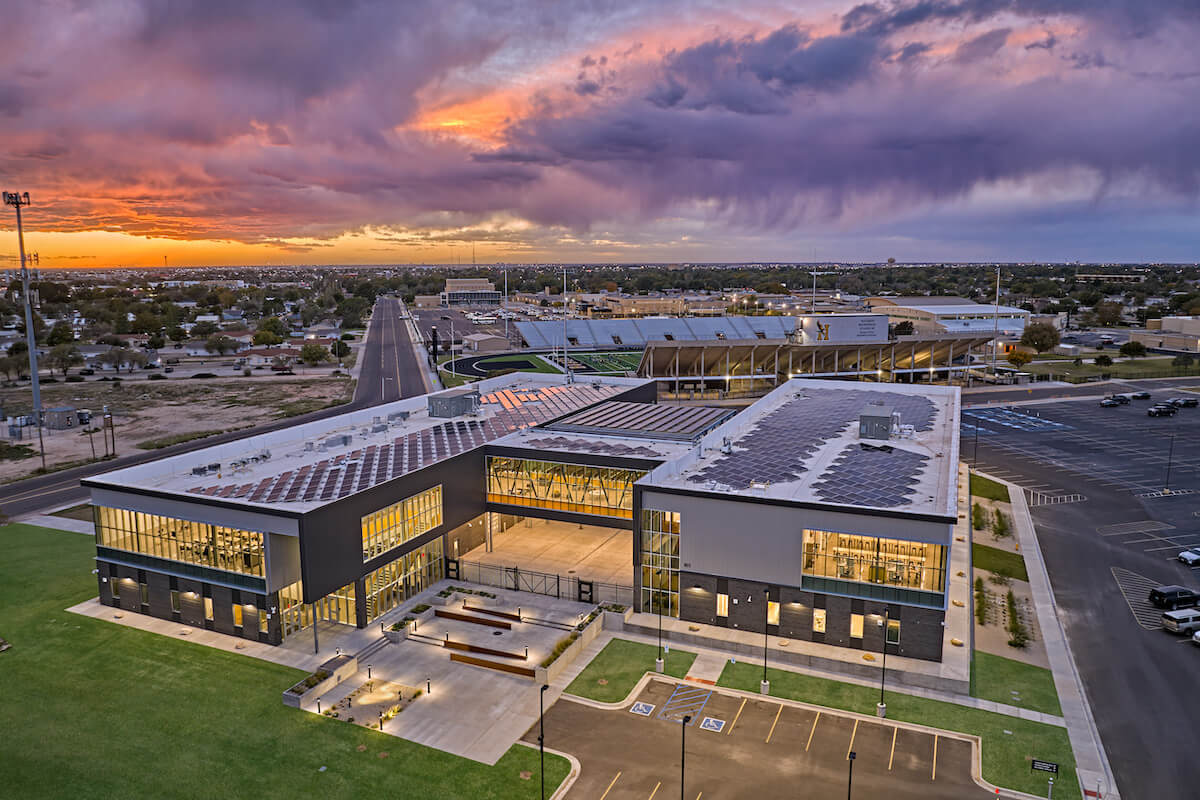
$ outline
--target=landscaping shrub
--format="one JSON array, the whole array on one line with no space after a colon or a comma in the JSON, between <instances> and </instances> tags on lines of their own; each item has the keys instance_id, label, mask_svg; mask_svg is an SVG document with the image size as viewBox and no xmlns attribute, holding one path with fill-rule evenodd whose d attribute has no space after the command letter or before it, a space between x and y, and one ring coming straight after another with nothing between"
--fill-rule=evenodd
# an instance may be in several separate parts
<instances>
[{"instance_id":1,"label":"landscaping shrub","mask_svg":"<svg viewBox=\"0 0 1200 800\"><path fill-rule=\"evenodd\" d=\"M302 694L309 689L313 688L322 681L330 677L330 673L326 670L318 670L293 686L289 691L298 694Z\"/></svg>"},{"instance_id":2,"label":"landscaping shrub","mask_svg":"<svg viewBox=\"0 0 1200 800\"><path fill-rule=\"evenodd\" d=\"M576 631L561 639L557 642L553 650L541 663L542 667L547 668L573 643L578 639L579 633Z\"/></svg>"},{"instance_id":3,"label":"landscaping shrub","mask_svg":"<svg viewBox=\"0 0 1200 800\"><path fill-rule=\"evenodd\" d=\"M978 503L974 503L972 511L972 521L973 529L977 531L982 531L987 529L987 516L984 508Z\"/></svg>"},{"instance_id":4,"label":"landscaping shrub","mask_svg":"<svg viewBox=\"0 0 1200 800\"><path fill-rule=\"evenodd\" d=\"M1000 538L1007 537L1011 532L1011 528L1007 516L997 508L995 511L995 520L993 526L993 532L995 536Z\"/></svg>"},{"instance_id":5,"label":"landscaping shrub","mask_svg":"<svg viewBox=\"0 0 1200 800\"><path fill-rule=\"evenodd\" d=\"M1028 633L1019 617L1017 605L1013 591L1009 590L1007 594L1008 622L1008 629L1010 634L1009 645L1021 649L1025 648L1028 642Z\"/></svg>"},{"instance_id":6,"label":"landscaping shrub","mask_svg":"<svg viewBox=\"0 0 1200 800\"><path fill-rule=\"evenodd\" d=\"M148 380L167 380L167 376L163 374L159 373L154 373L148 376Z\"/></svg>"},{"instance_id":7,"label":"landscaping shrub","mask_svg":"<svg viewBox=\"0 0 1200 800\"><path fill-rule=\"evenodd\" d=\"M975 614L978 622L981 626L986 624L986 614L988 601L982 578L976 578L975 583Z\"/></svg>"},{"instance_id":8,"label":"landscaping shrub","mask_svg":"<svg viewBox=\"0 0 1200 800\"><path fill-rule=\"evenodd\" d=\"M65 378L66 382L71 383L75 383L84 382L85 379L81 376L77 375L72 375Z\"/></svg>"},{"instance_id":9,"label":"landscaping shrub","mask_svg":"<svg viewBox=\"0 0 1200 800\"><path fill-rule=\"evenodd\" d=\"M415 606L411 609L412 613L417 614L423 613L429 609L431 605L422 603Z\"/></svg>"}]
</instances>

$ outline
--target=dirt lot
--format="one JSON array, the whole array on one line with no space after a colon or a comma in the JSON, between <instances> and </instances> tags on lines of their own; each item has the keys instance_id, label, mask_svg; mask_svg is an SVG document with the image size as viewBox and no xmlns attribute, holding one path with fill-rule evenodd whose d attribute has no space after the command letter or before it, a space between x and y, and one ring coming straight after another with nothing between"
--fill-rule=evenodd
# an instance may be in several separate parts
<instances>
[{"instance_id":1,"label":"dirt lot","mask_svg":"<svg viewBox=\"0 0 1200 800\"><path fill-rule=\"evenodd\" d=\"M94 416L92 430L99 426L101 409L107 404L114 413L117 455L126 455L194 438L193 434L221 432L254 426L274 419L301 414L351 400L355 384L347 378L318 378L264 377L260 380L230 379L147 381L115 383L98 381L42 386L43 409L65 406L91 410ZM68 430L44 432L48 467L91 460L93 442L97 456L105 455L104 438L98 430L91 436L79 427ZM0 483L26 477L39 467L36 428L25 428L25 440L8 440L6 427L0 443L32 445L32 457L0 461ZM28 414L32 404L28 384L19 387L0 389L0 399L5 415Z\"/></svg>"}]
</instances>

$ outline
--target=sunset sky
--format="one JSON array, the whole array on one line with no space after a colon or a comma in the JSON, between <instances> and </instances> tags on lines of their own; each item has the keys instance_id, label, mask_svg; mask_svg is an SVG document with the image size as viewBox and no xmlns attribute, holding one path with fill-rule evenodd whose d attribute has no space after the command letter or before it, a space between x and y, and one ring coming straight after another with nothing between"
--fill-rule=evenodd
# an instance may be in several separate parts
<instances>
[{"instance_id":1,"label":"sunset sky","mask_svg":"<svg viewBox=\"0 0 1200 800\"><path fill-rule=\"evenodd\" d=\"M6 4L0 37L0 185L33 195L25 214L27 245L50 267L185 264L434 263L481 261L1020 260L1200 260L1200 5L1196 0L923 0L858 4L825 0L804 3L569 0L256 1L42 0ZM17 250L13 209L3 209L0 257L10 266Z\"/></svg>"}]
</instances>

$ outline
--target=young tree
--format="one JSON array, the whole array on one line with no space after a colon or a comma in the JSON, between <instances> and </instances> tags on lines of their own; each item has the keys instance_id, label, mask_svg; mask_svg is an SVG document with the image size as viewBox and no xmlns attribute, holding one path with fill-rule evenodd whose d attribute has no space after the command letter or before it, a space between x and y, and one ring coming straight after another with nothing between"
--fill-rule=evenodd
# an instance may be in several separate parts
<instances>
[{"instance_id":1,"label":"young tree","mask_svg":"<svg viewBox=\"0 0 1200 800\"><path fill-rule=\"evenodd\" d=\"M338 358L343 358L350 353L350 347L343 341L338 340L333 342L330 349L333 355Z\"/></svg>"},{"instance_id":2,"label":"young tree","mask_svg":"<svg viewBox=\"0 0 1200 800\"><path fill-rule=\"evenodd\" d=\"M290 333L289 329L282 320L277 317L272 316L268 316L260 320L256 329L260 333L267 333L272 334L277 337L277 341L281 341Z\"/></svg>"},{"instance_id":3,"label":"young tree","mask_svg":"<svg viewBox=\"0 0 1200 800\"><path fill-rule=\"evenodd\" d=\"M208 352L223 355L227 353L237 351L238 343L230 337L217 334L208 337L205 344L205 348Z\"/></svg>"},{"instance_id":4,"label":"young tree","mask_svg":"<svg viewBox=\"0 0 1200 800\"><path fill-rule=\"evenodd\" d=\"M74 343L75 339L74 331L70 323L64 320L61 320L54 323L47 337L47 344L53 347L58 345Z\"/></svg>"},{"instance_id":5,"label":"young tree","mask_svg":"<svg viewBox=\"0 0 1200 800\"><path fill-rule=\"evenodd\" d=\"M283 338L271 331L259 329L253 334L252 341L253 345L267 346L276 345L282 343Z\"/></svg>"},{"instance_id":6,"label":"young tree","mask_svg":"<svg viewBox=\"0 0 1200 800\"><path fill-rule=\"evenodd\" d=\"M1033 359L1032 355L1024 351L1014 349L1007 355L1006 360L1015 367L1020 368L1030 363Z\"/></svg>"},{"instance_id":7,"label":"young tree","mask_svg":"<svg viewBox=\"0 0 1200 800\"><path fill-rule=\"evenodd\" d=\"M1128 341L1120 346L1119 351L1122 355L1132 358L1137 358L1145 356L1147 352L1147 348L1141 342L1133 341Z\"/></svg>"},{"instance_id":8,"label":"young tree","mask_svg":"<svg viewBox=\"0 0 1200 800\"><path fill-rule=\"evenodd\" d=\"M50 351L47 357L48 366L61 372L64 377L68 374L70 368L84 364L84 358L75 345L66 343L54 346Z\"/></svg>"},{"instance_id":9,"label":"young tree","mask_svg":"<svg viewBox=\"0 0 1200 800\"><path fill-rule=\"evenodd\" d=\"M1047 352L1057 346L1061 339L1059 331L1054 326L1047 323L1033 323L1025 327L1020 342L1024 346L1033 348L1039 353Z\"/></svg>"},{"instance_id":10,"label":"young tree","mask_svg":"<svg viewBox=\"0 0 1200 800\"><path fill-rule=\"evenodd\" d=\"M208 337L220 330L216 324L209 321L195 323L191 331L192 336L199 338Z\"/></svg>"},{"instance_id":11,"label":"young tree","mask_svg":"<svg viewBox=\"0 0 1200 800\"><path fill-rule=\"evenodd\" d=\"M302 346L300 353L300 359L306 364L310 366L314 366L320 363L330 360L331 357L328 349L322 345L311 342Z\"/></svg>"},{"instance_id":12,"label":"young tree","mask_svg":"<svg viewBox=\"0 0 1200 800\"><path fill-rule=\"evenodd\" d=\"M1172 358L1172 366L1180 368L1187 368L1192 366L1194 362L1194 357L1186 353L1182 353Z\"/></svg>"},{"instance_id":13,"label":"young tree","mask_svg":"<svg viewBox=\"0 0 1200 800\"><path fill-rule=\"evenodd\" d=\"M188 334L181 326L175 325L168 329L167 334L170 339L175 342L180 342L184 341L188 338Z\"/></svg>"},{"instance_id":14,"label":"young tree","mask_svg":"<svg viewBox=\"0 0 1200 800\"><path fill-rule=\"evenodd\" d=\"M1093 362L1096 366L1107 367L1112 365L1113 361L1111 357L1107 355L1100 355L1094 358Z\"/></svg>"},{"instance_id":15,"label":"young tree","mask_svg":"<svg viewBox=\"0 0 1200 800\"><path fill-rule=\"evenodd\" d=\"M165 346L165 341L162 335L155 333L148 337L147 343L147 347L156 350L160 349Z\"/></svg>"}]
</instances>

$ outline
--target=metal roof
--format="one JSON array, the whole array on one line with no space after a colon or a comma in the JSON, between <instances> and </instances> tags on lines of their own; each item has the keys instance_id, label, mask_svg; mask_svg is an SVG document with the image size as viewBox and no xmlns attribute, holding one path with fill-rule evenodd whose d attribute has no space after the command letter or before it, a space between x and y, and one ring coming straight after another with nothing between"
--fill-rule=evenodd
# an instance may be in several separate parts
<instances>
[{"instance_id":1,"label":"metal roof","mask_svg":"<svg viewBox=\"0 0 1200 800\"><path fill-rule=\"evenodd\" d=\"M734 409L694 406L679 406L617 401L605 401L560 419L543 427L556 431L601 434L609 433L629 437L689 441L699 437L733 415Z\"/></svg>"}]
</instances>

